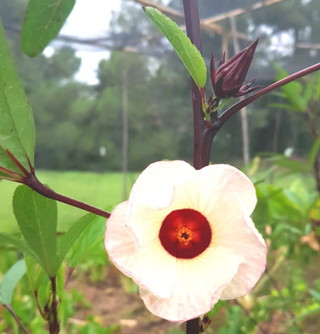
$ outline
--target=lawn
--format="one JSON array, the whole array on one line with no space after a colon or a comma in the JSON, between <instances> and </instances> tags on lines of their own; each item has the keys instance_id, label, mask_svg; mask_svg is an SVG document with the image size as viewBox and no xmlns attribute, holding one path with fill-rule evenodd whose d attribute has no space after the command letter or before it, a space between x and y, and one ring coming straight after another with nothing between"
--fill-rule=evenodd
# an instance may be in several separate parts
<instances>
[{"instance_id":1,"label":"lawn","mask_svg":"<svg viewBox=\"0 0 320 334\"><path fill-rule=\"evenodd\" d=\"M103 209L109 209L122 201L122 174L117 172L101 173L79 172L67 172L45 171L39 171L37 174L41 182L48 185L57 192ZM13 233L18 231L18 227L12 209L12 197L17 184L6 181L0 181L0 231ZM59 231L64 231L77 219L87 213L86 212L76 208L71 207L62 203L58 203L58 227ZM128 175L128 189L130 189L138 174L134 173Z\"/></svg>"}]
</instances>

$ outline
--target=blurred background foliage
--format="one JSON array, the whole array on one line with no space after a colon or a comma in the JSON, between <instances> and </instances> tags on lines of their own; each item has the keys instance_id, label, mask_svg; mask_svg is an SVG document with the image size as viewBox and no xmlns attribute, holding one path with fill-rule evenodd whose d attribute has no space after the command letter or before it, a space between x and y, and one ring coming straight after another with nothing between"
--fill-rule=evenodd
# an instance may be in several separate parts
<instances>
[{"instance_id":1,"label":"blurred background foliage","mask_svg":"<svg viewBox=\"0 0 320 334\"><path fill-rule=\"evenodd\" d=\"M37 128L36 168L49 171L40 171L41 178L46 183L55 185L55 190L102 207L110 209L121 201L121 166L124 71L126 79L128 126L128 162L130 185L134 182L138 172L154 161L164 159L181 159L191 162L193 145L191 100L189 75L172 49L161 39L140 39L158 33L138 5L130 1L122 1L121 11L114 14L108 31L112 50L108 59L101 60L97 71L98 83L94 85L76 81L74 77L81 65L81 59L77 57L75 48L60 41L51 57L42 55L33 60L21 54L20 35L11 27L21 27L26 0L0 1L0 12L21 78L33 109ZM320 213L318 151L320 143L318 135L320 84L319 74L314 74L263 98L251 105L248 110L251 164L242 167L242 139L240 115L234 116L215 138L212 153L212 163L230 163L242 168L256 185L258 204L253 216L254 223L267 241L269 249L267 270L254 290L246 297L229 303L218 312L208 333L232 334L249 333L265 334L286 333L320 334L320 245ZM121 275L110 263L103 247L104 219L97 224L89 227L71 249L61 275L66 275L74 268L68 287L61 297L60 313L62 333L151 333L181 334L185 330L179 325L171 324L148 314L137 294L137 286L129 279ZM319 61L320 29L320 0L285 0L255 11L248 10L237 18L237 29L251 39L259 37L260 42L247 79L257 78L257 84L265 86L295 71ZM36 312L35 300L25 276L15 291L13 307L31 333L45 333L43 320ZM199 5L202 19L241 7L249 9L257 0L200 0ZM10 207L14 186L3 181L0 185L1 196L0 219L1 230L18 233ZM203 32L202 39L204 56L208 64L211 50L220 59L222 52L221 35ZM12 248L5 248L1 246L0 279L22 255ZM61 234L82 212L59 205L59 230ZM20 331L9 313L0 306L0 332L16 334ZM42 279L39 300L45 299L48 281ZM182 2L168 1L171 7L182 11ZM225 30L230 30L230 20L219 22ZM230 57L234 53L231 39L227 49ZM240 40L241 48L247 45L248 41ZM84 173L80 171L99 172L104 174Z\"/></svg>"},{"instance_id":2,"label":"blurred background foliage","mask_svg":"<svg viewBox=\"0 0 320 334\"><path fill-rule=\"evenodd\" d=\"M37 128L37 143L36 166L43 169L66 170L87 170L94 171L119 170L121 166L122 100L123 83L122 72L125 67L127 74L128 100L129 149L128 169L137 172L153 161L164 159L177 159L192 160L192 143L190 79L183 65L174 52L162 39L141 40L141 36L147 36L156 33L154 28L139 6L131 1L123 1L121 11L114 15L109 27L110 41L110 57L100 62L97 74L98 85L75 82L74 75L80 69L81 59L76 56L76 51L65 44L60 44L51 57L40 56L33 60L21 53L19 35L9 28L21 26L26 0L17 0L13 2L1 1L0 11L21 77L34 112ZM286 0L255 11L249 11L237 17L237 29L251 39L259 37L260 41L248 79L257 78L257 84L264 86L274 81L275 72L272 65L275 61L289 73L316 62L319 52L315 47L303 48L298 45L309 43L316 46L319 42L320 16L319 1ZM304 157L312 142L303 120L304 115L294 114L281 108L271 110L268 105L276 99L274 95L269 95L249 107L250 148L252 157L262 151L283 152L286 147L293 147L295 156ZM241 143L241 128L239 124L239 116L235 116L220 133L215 141L212 162L225 162L242 158L242 147L233 143ZM208 17L243 6L253 5L256 1L228 1L204 0L199 3L201 17ZM221 35L202 32L203 54L207 61L212 50L219 61L222 51ZM220 25L228 31L230 27L230 20L223 20ZM181 2L172 1L169 6L181 10ZM229 38L228 52L230 57L234 52L231 39ZM139 52L120 52L134 46ZM105 147L106 155L101 157L100 148ZM250 42L239 40L241 48Z\"/></svg>"}]
</instances>

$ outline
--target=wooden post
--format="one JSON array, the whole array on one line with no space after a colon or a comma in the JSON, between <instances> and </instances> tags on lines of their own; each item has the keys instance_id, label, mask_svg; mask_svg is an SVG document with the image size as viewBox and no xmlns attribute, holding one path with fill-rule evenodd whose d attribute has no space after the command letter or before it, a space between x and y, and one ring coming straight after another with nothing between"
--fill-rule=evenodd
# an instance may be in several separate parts
<instances>
[{"instance_id":1,"label":"wooden post","mask_svg":"<svg viewBox=\"0 0 320 334\"><path fill-rule=\"evenodd\" d=\"M127 200L128 193L127 186L127 182L128 160L128 120L127 109L128 105L127 100L127 70L126 57L126 53L127 52L123 51L122 56L122 64L123 62L122 69L122 172L123 182L122 197L123 201Z\"/></svg>"},{"instance_id":2,"label":"wooden post","mask_svg":"<svg viewBox=\"0 0 320 334\"><path fill-rule=\"evenodd\" d=\"M249 132L246 107L243 107L240 112L241 116L242 138L243 156L243 160L244 166L248 164L250 160L249 141ZM236 20L235 16L231 16L230 18L232 37L234 49L235 54L239 52L240 48L238 39L236 35L237 30L236 27ZM240 98L241 101L244 98Z\"/></svg>"}]
</instances>

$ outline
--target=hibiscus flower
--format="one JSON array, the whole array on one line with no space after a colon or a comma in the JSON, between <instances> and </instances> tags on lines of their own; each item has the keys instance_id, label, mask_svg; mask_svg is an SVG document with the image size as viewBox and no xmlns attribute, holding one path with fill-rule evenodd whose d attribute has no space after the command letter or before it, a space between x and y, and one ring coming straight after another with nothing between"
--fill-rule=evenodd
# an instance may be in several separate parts
<instances>
[{"instance_id":1,"label":"hibiscus flower","mask_svg":"<svg viewBox=\"0 0 320 334\"><path fill-rule=\"evenodd\" d=\"M212 165L196 170L186 162L181 161L155 162L144 170L134 185L129 199L116 207L107 222L105 246L110 258L120 271L134 280L140 287L140 295L146 306L153 314L171 321L180 322L195 318L211 310L217 301L237 298L246 295L256 284L266 267L266 245L253 223L250 216L256 204L256 193L252 182L240 171L230 165Z\"/></svg>"}]
</instances>

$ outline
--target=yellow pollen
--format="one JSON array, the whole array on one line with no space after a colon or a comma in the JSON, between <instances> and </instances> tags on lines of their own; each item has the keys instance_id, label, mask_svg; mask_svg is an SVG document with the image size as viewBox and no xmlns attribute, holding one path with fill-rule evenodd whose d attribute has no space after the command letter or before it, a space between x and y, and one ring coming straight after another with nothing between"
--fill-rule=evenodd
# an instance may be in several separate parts
<instances>
[{"instance_id":1,"label":"yellow pollen","mask_svg":"<svg viewBox=\"0 0 320 334\"><path fill-rule=\"evenodd\" d=\"M179 227L176 231L177 233L177 237L178 241L183 243L187 246L192 239L192 237L193 233L192 230L185 226L181 226L183 227Z\"/></svg>"}]
</instances>

